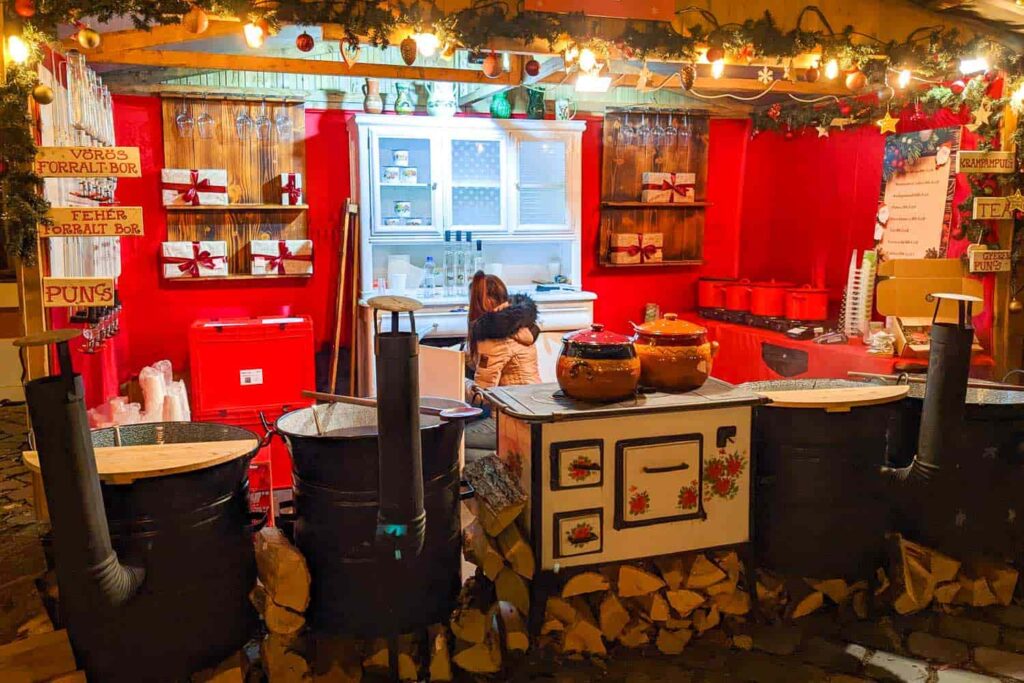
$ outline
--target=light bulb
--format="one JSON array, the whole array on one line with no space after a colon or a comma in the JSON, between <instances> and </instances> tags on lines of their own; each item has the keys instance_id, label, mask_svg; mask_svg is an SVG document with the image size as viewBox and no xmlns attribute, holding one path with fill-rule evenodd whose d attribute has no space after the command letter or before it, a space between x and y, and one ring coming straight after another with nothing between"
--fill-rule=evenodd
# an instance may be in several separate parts
<instances>
[{"instance_id":1,"label":"light bulb","mask_svg":"<svg viewBox=\"0 0 1024 683\"><path fill-rule=\"evenodd\" d=\"M903 89L909 86L911 81L912 75L911 71L908 69L904 69L899 72L897 83L899 88Z\"/></svg>"},{"instance_id":2,"label":"light bulb","mask_svg":"<svg viewBox=\"0 0 1024 683\"><path fill-rule=\"evenodd\" d=\"M711 74L714 79L720 79L724 72L725 63L723 58L712 62L711 67Z\"/></svg>"},{"instance_id":3,"label":"light bulb","mask_svg":"<svg viewBox=\"0 0 1024 683\"><path fill-rule=\"evenodd\" d=\"M580 51L579 58L579 68L583 71L588 73L593 71L597 65L597 59L595 54L590 48L584 48Z\"/></svg>"},{"instance_id":4,"label":"light bulb","mask_svg":"<svg viewBox=\"0 0 1024 683\"><path fill-rule=\"evenodd\" d=\"M12 35L8 37L7 44L8 55L11 61L17 64L21 64L27 61L30 55L30 49L27 43L18 35Z\"/></svg>"},{"instance_id":5,"label":"light bulb","mask_svg":"<svg viewBox=\"0 0 1024 683\"><path fill-rule=\"evenodd\" d=\"M255 49L261 47L264 42L265 36L263 28L255 23L251 22L243 25L243 32L246 44L251 48Z\"/></svg>"},{"instance_id":6,"label":"light bulb","mask_svg":"<svg viewBox=\"0 0 1024 683\"><path fill-rule=\"evenodd\" d=\"M431 57L436 53L440 43L438 38L433 32L425 32L423 33L417 33L412 36L416 42L420 54L424 57Z\"/></svg>"},{"instance_id":7,"label":"light bulb","mask_svg":"<svg viewBox=\"0 0 1024 683\"><path fill-rule=\"evenodd\" d=\"M827 79L832 80L838 77L839 73L839 65L837 59L830 59L826 64L824 73Z\"/></svg>"},{"instance_id":8,"label":"light bulb","mask_svg":"<svg viewBox=\"0 0 1024 683\"><path fill-rule=\"evenodd\" d=\"M579 48L574 45L566 49L564 53L564 61L567 66L575 62L579 56L580 52Z\"/></svg>"},{"instance_id":9,"label":"light bulb","mask_svg":"<svg viewBox=\"0 0 1024 683\"><path fill-rule=\"evenodd\" d=\"M1021 82L1011 95L1010 100L1011 106L1018 112L1024 111L1024 82Z\"/></svg>"},{"instance_id":10,"label":"light bulb","mask_svg":"<svg viewBox=\"0 0 1024 683\"><path fill-rule=\"evenodd\" d=\"M977 73L989 71L989 65L986 58L979 56L974 58L965 58L961 60L960 67L960 72L964 75L974 74Z\"/></svg>"}]
</instances>

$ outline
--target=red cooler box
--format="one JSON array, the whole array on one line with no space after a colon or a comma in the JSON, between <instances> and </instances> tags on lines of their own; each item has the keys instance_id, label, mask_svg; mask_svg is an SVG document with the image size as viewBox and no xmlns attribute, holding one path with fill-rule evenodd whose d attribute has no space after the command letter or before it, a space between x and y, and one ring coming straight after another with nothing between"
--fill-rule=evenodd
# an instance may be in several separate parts
<instances>
[{"instance_id":1,"label":"red cooler box","mask_svg":"<svg viewBox=\"0 0 1024 683\"><path fill-rule=\"evenodd\" d=\"M301 391L315 388L313 328L311 318L303 317L268 317L245 319L201 320L194 322L189 334L192 407L195 420L226 423L246 428L262 436L264 432L259 417L261 412L271 424L285 412L313 405L314 401L302 397ZM291 460L286 446L281 439L274 439L269 447L273 488L289 488L291 484ZM267 454L262 452L257 460Z\"/></svg>"}]
</instances>

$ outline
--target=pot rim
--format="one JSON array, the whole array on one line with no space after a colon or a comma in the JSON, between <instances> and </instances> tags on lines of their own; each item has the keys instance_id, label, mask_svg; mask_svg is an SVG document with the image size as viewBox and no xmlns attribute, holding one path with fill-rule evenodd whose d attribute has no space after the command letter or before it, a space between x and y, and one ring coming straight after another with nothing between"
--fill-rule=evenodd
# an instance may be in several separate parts
<instances>
[{"instance_id":1,"label":"pot rim","mask_svg":"<svg viewBox=\"0 0 1024 683\"><path fill-rule=\"evenodd\" d=\"M342 405L325 403L308 406L284 413L275 420L272 429L272 434L278 434L283 437L336 441L349 441L366 438L378 439L379 434L376 423L372 426L376 431L372 434L326 434L322 435L299 433L282 428L281 421L304 410L311 410L321 406ZM441 428L450 422L431 416L421 415L420 432ZM356 407L364 407L371 411L376 409L365 406L352 406ZM429 420L432 424L424 424L425 420ZM458 423L458 420L453 420L449 423ZM422 400L430 397L421 397Z\"/></svg>"}]
</instances>

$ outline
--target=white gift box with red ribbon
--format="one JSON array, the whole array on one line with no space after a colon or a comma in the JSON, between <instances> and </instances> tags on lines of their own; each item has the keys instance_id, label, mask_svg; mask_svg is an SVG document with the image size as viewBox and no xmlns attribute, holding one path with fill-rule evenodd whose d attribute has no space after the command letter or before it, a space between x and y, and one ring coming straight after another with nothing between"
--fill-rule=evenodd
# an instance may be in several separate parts
<instances>
[{"instance_id":1,"label":"white gift box with red ribbon","mask_svg":"<svg viewBox=\"0 0 1024 683\"><path fill-rule=\"evenodd\" d=\"M251 270L252 275L301 275L312 274L313 270L312 252L313 248L312 240L254 240L250 242Z\"/></svg>"},{"instance_id":2,"label":"white gift box with red ribbon","mask_svg":"<svg viewBox=\"0 0 1024 683\"><path fill-rule=\"evenodd\" d=\"M642 177L642 190L641 201L649 203L695 203L695 173L687 173L643 172Z\"/></svg>"},{"instance_id":3,"label":"white gift box with red ribbon","mask_svg":"<svg viewBox=\"0 0 1024 683\"><path fill-rule=\"evenodd\" d=\"M281 173L281 201L282 205L298 205L303 203L302 199L303 197L302 175L299 173Z\"/></svg>"},{"instance_id":4,"label":"white gift box with red ribbon","mask_svg":"<svg viewBox=\"0 0 1024 683\"><path fill-rule=\"evenodd\" d=\"M611 263L618 265L630 265L654 262L659 262L663 260L663 233L612 233L609 252Z\"/></svg>"},{"instance_id":5,"label":"white gift box with red ribbon","mask_svg":"<svg viewBox=\"0 0 1024 683\"><path fill-rule=\"evenodd\" d=\"M166 169L161 169L161 183L162 201L164 206L177 205L228 205L227 184L227 171L223 169Z\"/></svg>"},{"instance_id":6,"label":"white gift box with red ribbon","mask_svg":"<svg viewBox=\"0 0 1024 683\"><path fill-rule=\"evenodd\" d=\"M185 242L162 242L161 259L163 277L169 279L227 276L228 270L226 255L226 241L209 241Z\"/></svg>"}]
</instances>

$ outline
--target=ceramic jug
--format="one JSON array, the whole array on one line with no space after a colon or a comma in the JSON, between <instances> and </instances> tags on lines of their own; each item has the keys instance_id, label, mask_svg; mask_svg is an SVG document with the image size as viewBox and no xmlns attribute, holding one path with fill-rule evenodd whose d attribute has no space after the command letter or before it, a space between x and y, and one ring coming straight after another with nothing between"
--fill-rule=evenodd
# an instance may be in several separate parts
<instances>
[{"instance_id":1,"label":"ceramic jug","mask_svg":"<svg viewBox=\"0 0 1024 683\"><path fill-rule=\"evenodd\" d=\"M365 83L362 87L364 98L363 108L365 112L373 114L380 114L383 110L383 103L379 91L379 83L377 79L367 78Z\"/></svg>"},{"instance_id":2,"label":"ceramic jug","mask_svg":"<svg viewBox=\"0 0 1024 683\"><path fill-rule=\"evenodd\" d=\"M427 111L429 116L449 117L454 116L457 110L455 98L455 84L447 82L433 82L425 84L428 94Z\"/></svg>"},{"instance_id":3,"label":"ceramic jug","mask_svg":"<svg viewBox=\"0 0 1024 683\"><path fill-rule=\"evenodd\" d=\"M414 113L416 104L414 94L412 88L409 84L401 83L396 83L395 87L397 93L395 103L395 108L396 114L403 115L408 115Z\"/></svg>"},{"instance_id":4,"label":"ceramic jug","mask_svg":"<svg viewBox=\"0 0 1024 683\"><path fill-rule=\"evenodd\" d=\"M528 95L527 112L527 117L531 119L543 119L545 115L545 94L544 90L533 88L527 88Z\"/></svg>"},{"instance_id":5,"label":"ceramic jug","mask_svg":"<svg viewBox=\"0 0 1024 683\"><path fill-rule=\"evenodd\" d=\"M503 91L499 91L492 95L490 106L490 113L493 118L498 119L507 119L511 117L511 105L507 98L507 94Z\"/></svg>"}]
</instances>

